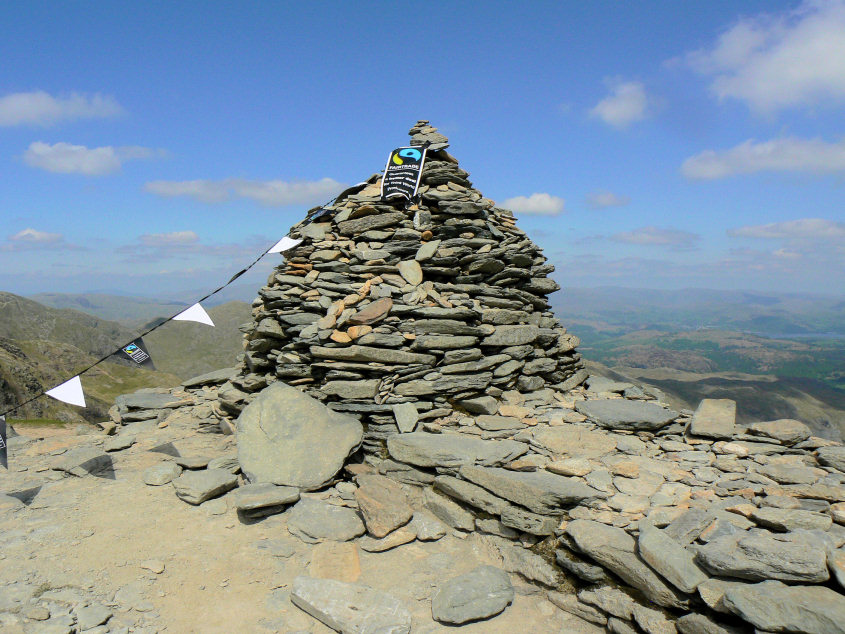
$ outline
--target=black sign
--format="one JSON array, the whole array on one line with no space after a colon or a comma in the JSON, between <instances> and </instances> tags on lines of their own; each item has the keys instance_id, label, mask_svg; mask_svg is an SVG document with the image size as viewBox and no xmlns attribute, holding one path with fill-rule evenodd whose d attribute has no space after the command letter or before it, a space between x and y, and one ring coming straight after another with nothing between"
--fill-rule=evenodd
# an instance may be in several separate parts
<instances>
[{"instance_id":1,"label":"black sign","mask_svg":"<svg viewBox=\"0 0 845 634\"><path fill-rule=\"evenodd\" d=\"M155 367L143 341L140 337L120 350L137 364L150 369L155 370Z\"/></svg>"},{"instance_id":2,"label":"black sign","mask_svg":"<svg viewBox=\"0 0 845 634\"><path fill-rule=\"evenodd\" d=\"M4 416L0 416L0 461L4 468L8 469L7 454L7 443L6 424Z\"/></svg>"},{"instance_id":3,"label":"black sign","mask_svg":"<svg viewBox=\"0 0 845 634\"><path fill-rule=\"evenodd\" d=\"M381 195L383 200L387 200L395 198L400 198L409 200L416 195L422 172L423 164L425 159L426 149L421 147L402 147L394 150L389 156L382 181Z\"/></svg>"}]
</instances>

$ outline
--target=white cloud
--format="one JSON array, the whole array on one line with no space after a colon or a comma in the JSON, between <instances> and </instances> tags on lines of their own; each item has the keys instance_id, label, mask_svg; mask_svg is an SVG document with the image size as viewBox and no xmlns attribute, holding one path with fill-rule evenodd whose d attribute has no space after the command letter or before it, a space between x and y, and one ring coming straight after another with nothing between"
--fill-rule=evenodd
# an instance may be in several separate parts
<instances>
[{"instance_id":1,"label":"white cloud","mask_svg":"<svg viewBox=\"0 0 845 634\"><path fill-rule=\"evenodd\" d=\"M622 232L612 235L611 239L618 242L641 245L652 246L668 246L678 248L692 248L701 237L696 234L681 230L673 229L664 229L653 226L649 226L636 229L626 232Z\"/></svg>"},{"instance_id":2,"label":"white cloud","mask_svg":"<svg viewBox=\"0 0 845 634\"><path fill-rule=\"evenodd\" d=\"M719 99L733 98L745 102L752 110L769 114L786 107L810 106L827 101L840 102L845 100L845 1L806 1L796 10L776 16L764 15L742 19L722 33L712 48L698 50L687 55L686 60L698 73L714 76L710 88Z\"/></svg>"},{"instance_id":3,"label":"white cloud","mask_svg":"<svg viewBox=\"0 0 845 634\"><path fill-rule=\"evenodd\" d=\"M630 203L630 197L619 195L609 191L597 191L588 195L587 200L588 206L594 209L598 209L612 207L624 206Z\"/></svg>"},{"instance_id":4,"label":"white cloud","mask_svg":"<svg viewBox=\"0 0 845 634\"><path fill-rule=\"evenodd\" d=\"M530 215L558 215L564 211L565 202L563 198L551 195L547 193L534 193L529 196L520 196L509 198L503 201L502 206L515 212Z\"/></svg>"},{"instance_id":5,"label":"white cloud","mask_svg":"<svg viewBox=\"0 0 845 634\"><path fill-rule=\"evenodd\" d=\"M831 144L820 139L804 139L793 137L787 137L758 143L750 139L733 148L724 151L706 150L685 160L681 167L682 174L688 178L707 180L723 178L739 174L746 174L764 171L787 171L821 173L845 172L845 139Z\"/></svg>"},{"instance_id":6,"label":"white cloud","mask_svg":"<svg viewBox=\"0 0 845 634\"><path fill-rule=\"evenodd\" d=\"M736 228L728 231L729 236L762 239L781 239L789 241L804 240L845 240L845 223L817 218L806 218L795 220Z\"/></svg>"},{"instance_id":7,"label":"white cloud","mask_svg":"<svg viewBox=\"0 0 845 634\"><path fill-rule=\"evenodd\" d=\"M222 202L235 198L247 198L266 206L274 207L287 205L320 203L342 191L346 186L330 178L325 178L315 181L288 182L280 180L262 181L230 178L221 180L163 181L151 181L144 186L146 191L164 197L172 197L187 196L204 203L215 203Z\"/></svg>"},{"instance_id":8,"label":"white cloud","mask_svg":"<svg viewBox=\"0 0 845 634\"><path fill-rule=\"evenodd\" d=\"M8 236L6 242L0 245L0 251L10 252L11 251L28 251L45 249L60 250L84 250L84 248L67 242L62 234L41 231L33 228L26 228L13 235Z\"/></svg>"},{"instance_id":9,"label":"white cloud","mask_svg":"<svg viewBox=\"0 0 845 634\"><path fill-rule=\"evenodd\" d=\"M115 147L109 146L93 148L61 142L52 145L39 141L31 143L23 155L23 159L29 166L55 173L71 173L91 176L108 174L120 170L125 161L166 156L167 152L138 146Z\"/></svg>"},{"instance_id":10,"label":"white cloud","mask_svg":"<svg viewBox=\"0 0 845 634\"><path fill-rule=\"evenodd\" d=\"M52 233L40 231L32 228L27 228L7 238L11 241L32 244L46 244L55 243L63 240L63 236L58 233Z\"/></svg>"},{"instance_id":11,"label":"white cloud","mask_svg":"<svg viewBox=\"0 0 845 634\"><path fill-rule=\"evenodd\" d=\"M32 91L34 92L15 93L0 97L0 127L23 125L49 126L61 121L80 119L105 118L123 114L123 109L112 96L96 94L88 96L76 93L61 97L54 97L44 91Z\"/></svg>"},{"instance_id":12,"label":"white cloud","mask_svg":"<svg viewBox=\"0 0 845 634\"><path fill-rule=\"evenodd\" d=\"M622 82L615 80L610 82L611 95L601 100L589 111L591 116L599 118L609 125L618 128L626 128L632 123L643 119L647 117L648 99L644 85L640 82Z\"/></svg>"},{"instance_id":13,"label":"white cloud","mask_svg":"<svg viewBox=\"0 0 845 634\"><path fill-rule=\"evenodd\" d=\"M139 241L145 246L154 247L175 247L196 244L199 240L199 236L193 231L187 230L167 233L153 234L145 234L139 237Z\"/></svg>"}]
</instances>

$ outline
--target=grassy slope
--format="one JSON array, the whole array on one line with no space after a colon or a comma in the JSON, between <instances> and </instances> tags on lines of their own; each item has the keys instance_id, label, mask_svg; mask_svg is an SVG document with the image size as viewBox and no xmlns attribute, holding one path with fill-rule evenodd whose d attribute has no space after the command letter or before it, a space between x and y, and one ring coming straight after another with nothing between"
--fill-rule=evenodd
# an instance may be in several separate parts
<instances>
[{"instance_id":1,"label":"grassy slope","mask_svg":"<svg viewBox=\"0 0 845 634\"><path fill-rule=\"evenodd\" d=\"M86 353L69 344L41 341L10 342L4 339L0 344L0 402L3 410L14 403L19 403L42 391L53 387L96 360L95 356ZM102 420L116 396L146 387L169 387L179 383L179 377L162 372L154 372L129 366L106 362L82 375L81 380L85 394L87 407L83 409L65 404L45 396L15 412L10 418L47 418L68 421Z\"/></svg>"}]
</instances>

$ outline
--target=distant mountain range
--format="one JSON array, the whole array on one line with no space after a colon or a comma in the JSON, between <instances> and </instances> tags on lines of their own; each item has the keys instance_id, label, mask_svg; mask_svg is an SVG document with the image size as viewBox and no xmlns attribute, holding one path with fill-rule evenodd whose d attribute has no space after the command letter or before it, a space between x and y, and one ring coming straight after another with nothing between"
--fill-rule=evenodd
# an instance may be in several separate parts
<instances>
[{"instance_id":1,"label":"distant mountain range","mask_svg":"<svg viewBox=\"0 0 845 634\"><path fill-rule=\"evenodd\" d=\"M553 310L566 326L582 325L600 331L629 332L639 330L675 330L716 329L744 332L778 338L813 335L836 335L845 337L845 296L838 297L791 293L760 293L745 291L725 291L705 289L661 290L601 287L597 288L566 288L551 297Z\"/></svg>"},{"instance_id":2,"label":"distant mountain range","mask_svg":"<svg viewBox=\"0 0 845 634\"><path fill-rule=\"evenodd\" d=\"M662 388L678 407L695 407L700 399L710 396L737 399L741 420L792 417L807 421L819 433L833 438L845 433L845 352L845 300L811 295L701 290L663 291L604 287L595 289L567 288L551 297L554 309L563 324L582 339L581 351L600 373L625 375L636 382L647 382ZM148 324L179 312L188 304L173 298L162 301L105 294L41 294L28 299L0 292L0 399L46 388L131 339ZM117 394L152 385L171 385L190 376L235 364L243 346L239 325L251 319L251 304L233 300L219 305L210 300L204 303L217 327L185 322L170 322L144 338L159 372L149 372L110 361L100 371L82 378L87 393L90 389L101 412ZM253 284L231 285L213 299L254 298L256 291ZM29 415L78 416L78 410L40 398L49 405Z\"/></svg>"},{"instance_id":3,"label":"distant mountain range","mask_svg":"<svg viewBox=\"0 0 845 634\"><path fill-rule=\"evenodd\" d=\"M55 386L108 353L133 340L145 324L163 313L154 310L154 306L166 309L163 314L169 316L180 310L176 303L154 303L142 298L130 298L98 294L93 296L50 294L48 301L61 305L80 305L87 309L121 317L124 323L100 318L71 308L53 308L23 297L0 292L0 411L23 402L33 395ZM39 398L11 418L51 418L70 421L102 419L117 395L134 391L143 387L172 386L192 376L235 364L243 340L237 326L251 318L250 306L241 301L207 309L217 328L189 322L173 322L166 324L146 337L145 341L156 366L156 371L138 368L127 359L115 356L81 376L88 406L85 410L63 404L48 397Z\"/></svg>"}]
</instances>

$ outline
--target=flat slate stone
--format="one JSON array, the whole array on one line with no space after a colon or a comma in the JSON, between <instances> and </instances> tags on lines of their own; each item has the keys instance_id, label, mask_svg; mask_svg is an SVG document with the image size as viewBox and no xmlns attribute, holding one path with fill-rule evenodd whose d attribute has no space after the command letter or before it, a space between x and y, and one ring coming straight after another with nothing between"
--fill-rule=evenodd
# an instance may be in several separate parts
<instances>
[{"instance_id":1,"label":"flat slate stone","mask_svg":"<svg viewBox=\"0 0 845 634\"><path fill-rule=\"evenodd\" d=\"M520 440L525 439L531 445L550 452L556 455L568 455L579 458L597 458L615 451L617 447L617 441L611 436L603 432L592 431L576 425L563 425L561 426L538 426L522 432L519 436Z\"/></svg>"},{"instance_id":2,"label":"flat slate stone","mask_svg":"<svg viewBox=\"0 0 845 634\"><path fill-rule=\"evenodd\" d=\"M351 316L347 322L351 325L368 325L373 324L381 320L387 316L393 306L393 300L390 298L381 298L369 304Z\"/></svg>"},{"instance_id":3,"label":"flat slate stone","mask_svg":"<svg viewBox=\"0 0 845 634\"><path fill-rule=\"evenodd\" d=\"M762 534L743 533L727 535L714 540L700 547L696 557L696 562L713 575L759 581L771 579L798 582L802 581L818 583L828 581L829 575L826 564L826 556L823 548L814 548L808 543L796 540L792 541L786 538L778 539Z\"/></svg>"},{"instance_id":4,"label":"flat slate stone","mask_svg":"<svg viewBox=\"0 0 845 634\"><path fill-rule=\"evenodd\" d=\"M389 364L406 365L420 364L433 366L437 359L433 355L381 348L374 348L358 345L352 345L340 348L331 348L319 346L311 346L310 351L314 357L328 359L356 362L377 362Z\"/></svg>"},{"instance_id":5,"label":"flat slate stone","mask_svg":"<svg viewBox=\"0 0 845 634\"><path fill-rule=\"evenodd\" d=\"M615 574L627 583L638 589L650 600L664 607L685 607L688 603L686 598L674 588L662 580L636 553L636 543L633 537L621 529L590 520L573 520L567 526L565 532L575 543L579 550Z\"/></svg>"},{"instance_id":6,"label":"flat slate stone","mask_svg":"<svg viewBox=\"0 0 845 634\"><path fill-rule=\"evenodd\" d=\"M186 471L172 482L177 496L184 501L194 505L198 505L205 501L219 496L236 487L238 480L237 476L226 470L220 469L213 470Z\"/></svg>"},{"instance_id":7,"label":"flat slate stone","mask_svg":"<svg viewBox=\"0 0 845 634\"><path fill-rule=\"evenodd\" d=\"M769 507L754 509L749 517L759 525L778 531L787 532L799 529L827 531L833 522L830 515L797 509L784 509Z\"/></svg>"},{"instance_id":8,"label":"flat slate stone","mask_svg":"<svg viewBox=\"0 0 845 634\"><path fill-rule=\"evenodd\" d=\"M486 337L480 344L484 346L513 346L533 343L540 335L540 329L535 325L503 325L497 327L493 334Z\"/></svg>"},{"instance_id":9,"label":"flat slate stone","mask_svg":"<svg viewBox=\"0 0 845 634\"><path fill-rule=\"evenodd\" d=\"M736 403L730 399L703 399L696 410L690 425L690 433L697 436L719 439L731 439L735 433Z\"/></svg>"},{"instance_id":10,"label":"flat slate stone","mask_svg":"<svg viewBox=\"0 0 845 634\"><path fill-rule=\"evenodd\" d=\"M557 475L547 472L519 472L498 468L465 465L460 468L460 476L482 487L500 497L523 506L534 512L547 515L561 514L564 508L588 499L606 496L599 491L590 487L575 479Z\"/></svg>"},{"instance_id":11,"label":"flat slate stone","mask_svg":"<svg viewBox=\"0 0 845 634\"><path fill-rule=\"evenodd\" d=\"M694 592L701 583L707 580L707 575L693 562L694 554L672 539L659 529L641 525L638 541L638 552L645 561L665 579L677 588L688 594Z\"/></svg>"},{"instance_id":12,"label":"flat slate stone","mask_svg":"<svg viewBox=\"0 0 845 634\"><path fill-rule=\"evenodd\" d=\"M354 510L346 507L338 506L310 498L303 498L289 511L288 524L288 531L295 536L308 543L317 543L325 541L348 541L363 534L365 530L364 524Z\"/></svg>"},{"instance_id":13,"label":"flat slate stone","mask_svg":"<svg viewBox=\"0 0 845 634\"><path fill-rule=\"evenodd\" d=\"M823 447L817 450L818 459L821 464L833 467L839 471L845 473L845 446L837 446Z\"/></svg>"},{"instance_id":14,"label":"flat slate stone","mask_svg":"<svg viewBox=\"0 0 845 634\"><path fill-rule=\"evenodd\" d=\"M181 467L173 462L167 461L150 467L144 471L143 480L147 485L154 486L161 486L170 482L174 479L180 476L183 471Z\"/></svg>"},{"instance_id":15,"label":"flat slate stone","mask_svg":"<svg viewBox=\"0 0 845 634\"><path fill-rule=\"evenodd\" d=\"M502 612L514 599L514 589L506 572L492 566L480 566L469 572L449 580L439 586L432 599L432 616L436 621L458 625L471 621L490 618Z\"/></svg>"},{"instance_id":16,"label":"flat slate stone","mask_svg":"<svg viewBox=\"0 0 845 634\"><path fill-rule=\"evenodd\" d=\"M621 399L597 399L576 402L576 410L596 422L599 426L609 429L640 431L655 431L667 425L678 417L678 412L664 408L654 403Z\"/></svg>"},{"instance_id":17,"label":"flat slate stone","mask_svg":"<svg viewBox=\"0 0 845 634\"><path fill-rule=\"evenodd\" d=\"M475 437L459 434L434 434L423 432L414 432L391 436L387 440L388 451L394 460L422 467L458 467L465 464L497 465L507 463L525 453L529 449L525 444L510 440L494 441L486 441Z\"/></svg>"},{"instance_id":18,"label":"flat slate stone","mask_svg":"<svg viewBox=\"0 0 845 634\"><path fill-rule=\"evenodd\" d=\"M769 580L756 584L746 584L728 589L723 598L723 604L732 613L737 615L760 630L776 632L799 632L807 634L845 634L845 596L828 588L820 586L788 586L779 581Z\"/></svg>"},{"instance_id":19,"label":"flat slate stone","mask_svg":"<svg viewBox=\"0 0 845 634\"><path fill-rule=\"evenodd\" d=\"M115 404L119 407L125 407L131 409L154 409L175 408L182 404L182 401L170 394L152 393L136 392L136 393L121 395L115 399Z\"/></svg>"},{"instance_id":20,"label":"flat slate stone","mask_svg":"<svg viewBox=\"0 0 845 634\"><path fill-rule=\"evenodd\" d=\"M386 593L375 590L367 586L328 579L317 579L301 576L295 578L290 595L291 602L298 607L331 628L344 634L408 634L411 628L411 614L398 599Z\"/></svg>"},{"instance_id":21,"label":"flat slate stone","mask_svg":"<svg viewBox=\"0 0 845 634\"><path fill-rule=\"evenodd\" d=\"M250 482L264 482L307 490L317 489L325 485L340 471L346 459L363 441L363 429L360 422L348 415L333 411L315 399L281 382L277 382L264 389L243 411L236 422L239 461L243 472Z\"/></svg>"},{"instance_id":22,"label":"flat slate stone","mask_svg":"<svg viewBox=\"0 0 845 634\"><path fill-rule=\"evenodd\" d=\"M517 418L507 416L491 415L481 415L476 418L476 425L480 428L487 431L498 431L524 429L527 426Z\"/></svg>"},{"instance_id":23,"label":"flat slate stone","mask_svg":"<svg viewBox=\"0 0 845 634\"><path fill-rule=\"evenodd\" d=\"M778 420L754 423L748 426L748 433L754 435L761 436L774 439L782 443L790 446L807 439L811 434L810 428L802 422L792 419L778 419Z\"/></svg>"},{"instance_id":24,"label":"flat slate stone","mask_svg":"<svg viewBox=\"0 0 845 634\"><path fill-rule=\"evenodd\" d=\"M508 502L494 495L485 489L470 482L446 475L442 475L435 478L434 486L440 491L453 498L494 515L499 515L509 506Z\"/></svg>"},{"instance_id":25,"label":"flat slate stone","mask_svg":"<svg viewBox=\"0 0 845 634\"><path fill-rule=\"evenodd\" d=\"M409 505L400 485L382 475L370 474L358 477L359 487L354 494L369 533L378 538L382 538L410 521L414 513L413 508Z\"/></svg>"},{"instance_id":26,"label":"flat slate stone","mask_svg":"<svg viewBox=\"0 0 845 634\"><path fill-rule=\"evenodd\" d=\"M136 441L136 435L127 433L123 434L119 434L107 438L103 445L104 451L109 452L121 451L130 448Z\"/></svg>"},{"instance_id":27,"label":"flat slate stone","mask_svg":"<svg viewBox=\"0 0 845 634\"><path fill-rule=\"evenodd\" d=\"M480 396L475 398L459 400L457 404L471 414L484 414L491 415L496 413L498 409L498 401L494 398L490 396Z\"/></svg>"},{"instance_id":28,"label":"flat slate stone","mask_svg":"<svg viewBox=\"0 0 845 634\"><path fill-rule=\"evenodd\" d=\"M300 490L294 487L280 486L268 483L258 483L243 486L237 489L232 495L233 504L237 510L244 512L250 512L262 509L282 507L297 502L300 498Z\"/></svg>"},{"instance_id":29,"label":"flat slate stone","mask_svg":"<svg viewBox=\"0 0 845 634\"><path fill-rule=\"evenodd\" d=\"M443 522L448 525L456 529L469 532L475 530L475 519L472 513L466 510L458 504L447 497L439 494L429 487L423 491L423 501L425 508Z\"/></svg>"},{"instance_id":30,"label":"flat slate stone","mask_svg":"<svg viewBox=\"0 0 845 634\"><path fill-rule=\"evenodd\" d=\"M193 388L200 387L204 385L219 384L224 383L235 375L239 369L235 368L224 368L215 371L196 376L183 382L181 386L188 388Z\"/></svg>"},{"instance_id":31,"label":"flat slate stone","mask_svg":"<svg viewBox=\"0 0 845 634\"><path fill-rule=\"evenodd\" d=\"M71 450L64 454L54 465L53 469L65 472L75 476L96 475L112 468L113 464L112 458L107 453L96 447L90 446L83 446Z\"/></svg>"},{"instance_id":32,"label":"flat slate stone","mask_svg":"<svg viewBox=\"0 0 845 634\"><path fill-rule=\"evenodd\" d=\"M416 286L423 282L423 275L421 267L417 260L412 260L410 261L402 261L398 263L398 269L400 274L411 286Z\"/></svg>"},{"instance_id":33,"label":"flat slate stone","mask_svg":"<svg viewBox=\"0 0 845 634\"><path fill-rule=\"evenodd\" d=\"M415 429L419 420L419 413L415 405L411 402L396 404L392 406L394 417L396 421L397 427L401 433L410 433Z\"/></svg>"}]
</instances>

